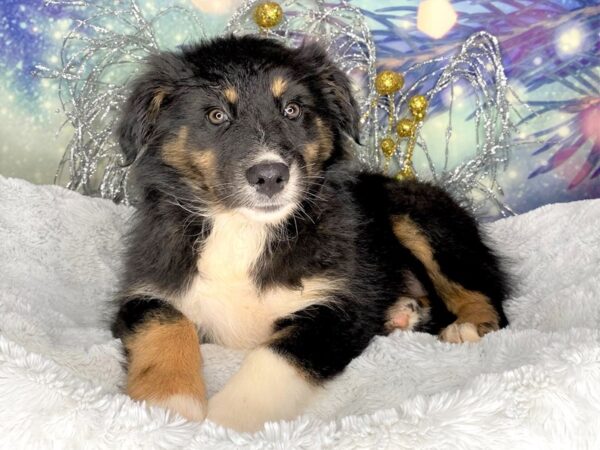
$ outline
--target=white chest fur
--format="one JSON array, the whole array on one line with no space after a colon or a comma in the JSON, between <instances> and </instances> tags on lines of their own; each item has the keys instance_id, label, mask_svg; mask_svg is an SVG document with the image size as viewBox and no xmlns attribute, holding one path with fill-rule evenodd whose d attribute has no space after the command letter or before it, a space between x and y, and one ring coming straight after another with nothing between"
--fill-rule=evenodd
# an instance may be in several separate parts
<instances>
[{"instance_id":1,"label":"white chest fur","mask_svg":"<svg viewBox=\"0 0 600 450\"><path fill-rule=\"evenodd\" d=\"M272 325L276 319L315 303L327 301L334 287L332 281L318 278L304 279L302 290L292 290L284 288L275 288L259 293L250 275L251 270L267 244L268 230L265 225L249 220L239 213L219 214L215 219L211 233L205 242L197 264L198 272L187 292L176 300L177 307L191 320L213 341L229 347L251 349L268 339L272 332Z\"/></svg>"}]
</instances>

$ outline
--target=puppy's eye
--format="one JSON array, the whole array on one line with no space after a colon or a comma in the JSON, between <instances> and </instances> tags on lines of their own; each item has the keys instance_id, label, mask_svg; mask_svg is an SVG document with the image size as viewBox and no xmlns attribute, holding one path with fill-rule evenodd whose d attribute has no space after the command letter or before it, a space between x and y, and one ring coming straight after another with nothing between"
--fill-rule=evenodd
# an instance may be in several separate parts
<instances>
[{"instance_id":1,"label":"puppy's eye","mask_svg":"<svg viewBox=\"0 0 600 450\"><path fill-rule=\"evenodd\" d=\"M301 110L300 106L296 103L291 102L287 104L284 110L284 116L288 118L289 119L295 119L299 117L301 112Z\"/></svg>"},{"instance_id":2,"label":"puppy's eye","mask_svg":"<svg viewBox=\"0 0 600 450\"><path fill-rule=\"evenodd\" d=\"M219 125L229 120L229 118L227 114L223 111L220 109L217 108L210 110L207 115L208 120L213 124L215 125Z\"/></svg>"}]
</instances>

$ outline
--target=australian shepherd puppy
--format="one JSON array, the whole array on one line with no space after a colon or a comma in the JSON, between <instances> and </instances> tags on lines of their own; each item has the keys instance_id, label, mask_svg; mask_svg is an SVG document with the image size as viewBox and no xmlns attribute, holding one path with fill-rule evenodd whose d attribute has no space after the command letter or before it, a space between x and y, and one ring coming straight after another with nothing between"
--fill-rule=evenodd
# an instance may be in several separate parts
<instances>
[{"instance_id":1,"label":"australian shepherd puppy","mask_svg":"<svg viewBox=\"0 0 600 450\"><path fill-rule=\"evenodd\" d=\"M484 243L476 222L441 189L421 181L400 181L359 170L350 156L351 139L359 140L359 117L348 79L318 46L309 43L293 50L271 40L254 37L226 37L151 57L145 72L134 81L132 92L123 110L118 134L123 151L130 163L142 196L130 237L113 331L122 340L127 358L127 393L133 398L169 408L190 419L211 421L239 430L258 430L264 422L296 417L315 394L365 349L373 337L397 328L431 332L448 342L473 342L508 323L501 307L508 288L494 252ZM216 395L207 401L202 374L201 342L249 350L241 368Z\"/></svg>"}]
</instances>

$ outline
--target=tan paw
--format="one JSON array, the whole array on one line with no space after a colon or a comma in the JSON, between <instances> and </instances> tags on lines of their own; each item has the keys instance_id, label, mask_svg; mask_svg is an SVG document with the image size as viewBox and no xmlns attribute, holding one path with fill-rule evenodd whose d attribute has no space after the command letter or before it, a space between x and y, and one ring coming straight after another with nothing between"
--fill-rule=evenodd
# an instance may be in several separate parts
<instances>
[{"instance_id":1,"label":"tan paw","mask_svg":"<svg viewBox=\"0 0 600 450\"><path fill-rule=\"evenodd\" d=\"M176 394L162 400L155 400L149 401L150 404L162 407L170 410L179 414L190 421L203 421L206 416L207 408L206 404L191 395L181 394Z\"/></svg>"},{"instance_id":2,"label":"tan paw","mask_svg":"<svg viewBox=\"0 0 600 450\"><path fill-rule=\"evenodd\" d=\"M453 343L478 342L481 338L475 325L471 323L453 323L441 331L439 336L442 341Z\"/></svg>"}]
</instances>

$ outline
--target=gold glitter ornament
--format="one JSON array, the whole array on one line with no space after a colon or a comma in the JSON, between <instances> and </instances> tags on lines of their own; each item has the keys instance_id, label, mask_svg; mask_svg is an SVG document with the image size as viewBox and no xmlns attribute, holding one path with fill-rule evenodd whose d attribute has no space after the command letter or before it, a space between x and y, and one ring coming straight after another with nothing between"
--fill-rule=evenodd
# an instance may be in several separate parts
<instances>
[{"instance_id":1,"label":"gold glitter ornament","mask_svg":"<svg viewBox=\"0 0 600 450\"><path fill-rule=\"evenodd\" d=\"M259 27L264 28L271 28L278 25L282 21L283 17L283 11L281 7L278 3L274 2L265 2L257 5L254 11L254 20Z\"/></svg>"},{"instance_id":2,"label":"gold glitter ornament","mask_svg":"<svg viewBox=\"0 0 600 450\"><path fill-rule=\"evenodd\" d=\"M387 137L383 139L382 140L380 144L381 149L386 158L391 158L393 155L395 151L397 146L395 142L392 138L388 137Z\"/></svg>"},{"instance_id":3,"label":"gold glitter ornament","mask_svg":"<svg viewBox=\"0 0 600 450\"><path fill-rule=\"evenodd\" d=\"M395 176L395 178L399 181L413 179L415 179L415 175L413 170L411 166L409 164L405 164L401 169Z\"/></svg>"},{"instance_id":4,"label":"gold glitter ornament","mask_svg":"<svg viewBox=\"0 0 600 450\"><path fill-rule=\"evenodd\" d=\"M408 105L412 115L417 120L423 120L426 114L426 109L428 105L428 102L425 96L421 95L416 95L410 99Z\"/></svg>"},{"instance_id":5,"label":"gold glitter ornament","mask_svg":"<svg viewBox=\"0 0 600 450\"><path fill-rule=\"evenodd\" d=\"M396 129L398 135L403 138L410 137L414 134L415 130L416 124L414 120L409 118L404 118L399 120L397 124Z\"/></svg>"},{"instance_id":6,"label":"gold glitter ornament","mask_svg":"<svg viewBox=\"0 0 600 450\"><path fill-rule=\"evenodd\" d=\"M376 76L375 85L376 90L378 94L383 95L390 95L396 92L402 88L404 84L404 77L399 73L392 71L387 70L381 72Z\"/></svg>"}]
</instances>

